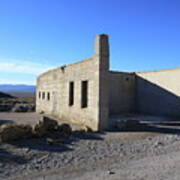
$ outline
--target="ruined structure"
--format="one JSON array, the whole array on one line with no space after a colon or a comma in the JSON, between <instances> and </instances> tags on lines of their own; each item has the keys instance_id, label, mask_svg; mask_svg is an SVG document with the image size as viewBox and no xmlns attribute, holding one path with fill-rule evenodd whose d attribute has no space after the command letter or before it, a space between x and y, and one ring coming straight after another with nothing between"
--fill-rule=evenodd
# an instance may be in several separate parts
<instances>
[{"instance_id":1,"label":"ruined structure","mask_svg":"<svg viewBox=\"0 0 180 180\"><path fill-rule=\"evenodd\" d=\"M110 117L116 115L134 113L175 117L180 117L180 83L178 83L180 79L180 69L175 69L137 73L129 73L110 71L109 68L109 49L108 36L103 34L96 37L95 51L95 55L88 59L70 65L59 67L58 68L44 73L37 78L37 87L36 108L37 112L43 112L57 117L60 119L82 124L90 127L94 130L105 130L109 128L110 121Z\"/></svg>"}]
</instances>

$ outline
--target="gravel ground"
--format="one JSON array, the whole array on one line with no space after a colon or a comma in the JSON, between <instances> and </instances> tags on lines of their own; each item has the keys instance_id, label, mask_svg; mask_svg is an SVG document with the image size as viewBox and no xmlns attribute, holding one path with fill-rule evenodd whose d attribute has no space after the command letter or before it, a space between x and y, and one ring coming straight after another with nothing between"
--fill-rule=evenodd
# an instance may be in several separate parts
<instances>
[{"instance_id":1,"label":"gravel ground","mask_svg":"<svg viewBox=\"0 0 180 180\"><path fill-rule=\"evenodd\" d=\"M35 139L18 141L10 144L4 143L0 143L0 179L17 179L21 180L25 179L70 180L70 179L77 180L110 180L156 180L167 179L172 180L179 179L180 175L180 139L179 130L171 131L165 127L164 131L158 132L115 132L95 133L91 133L84 135L74 135L64 144L55 145L51 146L46 144L45 139ZM156 127L155 130L159 130Z\"/></svg>"},{"instance_id":2,"label":"gravel ground","mask_svg":"<svg viewBox=\"0 0 180 180\"><path fill-rule=\"evenodd\" d=\"M92 134L80 137L71 137L71 141L64 145L50 146L43 143L43 139L24 141L20 141L13 144L0 144L0 179L38 179L44 177L44 179L94 179L120 179L140 179L171 179L175 178L174 172L177 172L176 175L178 177L178 162L180 158L180 135L157 135L133 133L129 135L129 133L108 133L104 135ZM174 178L168 178L170 173Z\"/></svg>"}]
</instances>

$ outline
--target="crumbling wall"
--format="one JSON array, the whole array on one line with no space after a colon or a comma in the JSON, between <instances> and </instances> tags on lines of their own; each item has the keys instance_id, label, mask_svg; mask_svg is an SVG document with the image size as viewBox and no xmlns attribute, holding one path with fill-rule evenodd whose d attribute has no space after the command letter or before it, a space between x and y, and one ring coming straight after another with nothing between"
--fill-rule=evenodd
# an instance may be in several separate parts
<instances>
[{"instance_id":1,"label":"crumbling wall","mask_svg":"<svg viewBox=\"0 0 180 180\"><path fill-rule=\"evenodd\" d=\"M51 115L55 116L61 119L78 123L88 126L94 130L103 130L108 128L108 87L109 89L108 82L109 54L108 39L107 35L98 35L96 41L95 56L91 58L66 66L55 69L47 72L39 76L37 80L36 107L36 112L44 112ZM83 81L87 81L87 106L82 108L82 85ZM73 81L73 92L70 92L70 85ZM73 94L73 99L70 103L70 93ZM45 94L45 98L42 97L44 92ZM47 97L49 92L49 98Z\"/></svg>"},{"instance_id":2,"label":"crumbling wall","mask_svg":"<svg viewBox=\"0 0 180 180\"><path fill-rule=\"evenodd\" d=\"M79 123L87 125L93 128L97 128L98 114L99 107L98 106L98 85L99 81L98 76L98 66L97 61L93 58L71 65L61 68L56 69L45 74L38 78L38 84L37 95L38 97L38 92L46 92L46 97L44 100L37 97L37 110L38 112L43 111L48 114L51 114L64 120L68 120ZM88 81L88 108L81 108L81 85L82 81ZM74 104L69 106L69 86L70 82L74 82ZM48 91L50 94L50 101L47 100L47 95Z\"/></svg>"},{"instance_id":3,"label":"crumbling wall","mask_svg":"<svg viewBox=\"0 0 180 180\"><path fill-rule=\"evenodd\" d=\"M116 72L110 71L109 74L110 89L109 96L109 110L110 115L122 114L126 113L130 113L134 112L134 108L135 92L135 74L131 73Z\"/></svg>"},{"instance_id":4,"label":"crumbling wall","mask_svg":"<svg viewBox=\"0 0 180 180\"><path fill-rule=\"evenodd\" d=\"M167 70L156 71L137 73L136 80L136 110L138 113L154 115L162 115L176 117L180 117L180 69L171 69Z\"/></svg>"}]
</instances>

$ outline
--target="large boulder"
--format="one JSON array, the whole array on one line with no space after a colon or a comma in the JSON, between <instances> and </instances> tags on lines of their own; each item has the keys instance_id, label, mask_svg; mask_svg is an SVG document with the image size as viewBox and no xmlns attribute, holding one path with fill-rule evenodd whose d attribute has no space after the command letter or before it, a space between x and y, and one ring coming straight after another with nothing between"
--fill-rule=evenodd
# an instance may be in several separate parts
<instances>
[{"instance_id":1,"label":"large boulder","mask_svg":"<svg viewBox=\"0 0 180 180\"><path fill-rule=\"evenodd\" d=\"M5 124L4 123L1 127L0 125L0 142L6 142L13 141L21 139L24 139L32 137L32 127L29 125L19 125L15 123L9 123Z\"/></svg>"},{"instance_id":2,"label":"large boulder","mask_svg":"<svg viewBox=\"0 0 180 180\"><path fill-rule=\"evenodd\" d=\"M70 136L72 133L72 129L70 125L65 123L60 125L59 125L57 130L60 135L66 137Z\"/></svg>"},{"instance_id":3,"label":"large boulder","mask_svg":"<svg viewBox=\"0 0 180 180\"><path fill-rule=\"evenodd\" d=\"M72 132L72 129L70 125L65 123L64 124L58 125L51 134L48 134L48 139L47 137L46 141L48 145L53 145L65 143L67 139L71 136Z\"/></svg>"},{"instance_id":4,"label":"large boulder","mask_svg":"<svg viewBox=\"0 0 180 180\"><path fill-rule=\"evenodd\" d=\"M35 136L41 137L47 134L56 130L57 130L58 126L58 125L57 121L45 116L43 116L41 120L34 126L34 131L33 131Z\"/></svg>"}]
</instances>

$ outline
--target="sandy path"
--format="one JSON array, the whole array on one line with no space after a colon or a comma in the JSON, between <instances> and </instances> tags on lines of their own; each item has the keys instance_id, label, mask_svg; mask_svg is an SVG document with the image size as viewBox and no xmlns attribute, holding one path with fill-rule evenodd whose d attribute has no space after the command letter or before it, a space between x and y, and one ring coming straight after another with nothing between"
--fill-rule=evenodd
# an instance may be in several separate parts
<instances>
[{"instance_id":1,"label":"sandy path","mask_svg":"<svg viewBox=\"0 0 180 180\"><path fill-rule=\"evenodd\" d=\"M33 125L40 120L40 119L42 115L34 113L35 112L25 113L18 113L8 112L10 113L4 112L0 112L0 123L3 122L16 122L20 124L29 124Z\"/></svg>"}]
</instances>

